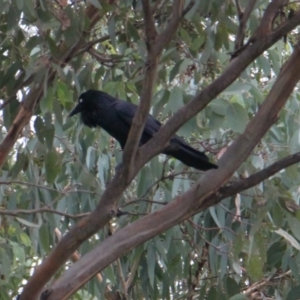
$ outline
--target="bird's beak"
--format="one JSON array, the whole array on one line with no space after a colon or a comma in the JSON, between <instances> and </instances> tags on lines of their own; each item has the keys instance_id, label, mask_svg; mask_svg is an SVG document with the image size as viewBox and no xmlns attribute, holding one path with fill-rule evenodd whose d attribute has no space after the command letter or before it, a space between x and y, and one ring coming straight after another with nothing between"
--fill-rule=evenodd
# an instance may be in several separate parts
<instances>
[{"instance_id":1,"label":"bird's beak","mask_svg":"<svg viewBox=\"0 0 300 300\"><path fill-rule=\"evenodd\" d=\"M82 111L82 109L80 103L76 105L74 109L70 112L68 116L71 117L76 114L77 114Z\"/></svg>"}]
</instances>

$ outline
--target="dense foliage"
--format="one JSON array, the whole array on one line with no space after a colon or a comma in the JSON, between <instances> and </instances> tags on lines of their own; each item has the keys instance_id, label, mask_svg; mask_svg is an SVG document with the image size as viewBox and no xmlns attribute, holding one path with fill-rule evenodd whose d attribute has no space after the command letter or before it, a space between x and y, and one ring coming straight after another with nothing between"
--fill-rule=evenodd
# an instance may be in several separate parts
<instances>
[{"instance_id":1,"label":"dense foliage","mask_svg":"<svg viewBox=\"0 0 300 300\"><path fill-rule=\"evenodd\" d=\"M147 61L147 48L143 1L91 1L1 0L0 40L1 140L11 135L22 106L31 113L30 122L21 128L21 132L3 164L0 174L0 299L11 299L20 293L36 267L50 252L58 242L58 232L64 234L84 216L95 209L122 158L120 146L104 130L85 128L77 117L68 118L68 114L83 91L93 88L103 90L116 97L139 104ZM300 178L298 164L293 164L251 188L230 196L154 237L117 259L78 291L73 299L105 299L118 299L122 296L128 299L239 299L297 299L300 291L300 240L299 190ZM159 61L150 113L163 123L222 74L243 44L236 44L241 22L240 10L254 4L244 29L244 45L254 35L270 1L225 1L213 0L185 3L187 10L176 33L163 51ZM236 81L215 98L207 107L183 125L177 132L197 149L204 151L217 163L229 146L244 130L261 106L297 42L298 28L271 46L245 68ZM203 173L187 167L174 159L159 154L145 165L131 183L118 203L118 208L124 213L112 219L104 228L83 243L78 250L82 256L120 229L149 213L158 210L191 188ZM277 121L264 136L226 184L238 182L284 158L299 151L300 141L299 117L300 97L299 91L296 87L279 115ZM158 33L163 32L170 22L173 1L150 1L154 22ZM299 9L297 3L285 4L281 8L272 24L276 28L288 20L288 14Z\"/></svg>"}]
</instances>

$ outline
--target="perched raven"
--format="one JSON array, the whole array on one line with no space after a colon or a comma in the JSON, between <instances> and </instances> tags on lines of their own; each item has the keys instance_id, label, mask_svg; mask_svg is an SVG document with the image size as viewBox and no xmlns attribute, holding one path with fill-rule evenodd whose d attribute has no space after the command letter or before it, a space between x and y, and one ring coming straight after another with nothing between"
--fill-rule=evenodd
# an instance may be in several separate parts
<instances>
[{"instance_id":1,"label":"perched raven","mask_svg":"<svg viewBox=\"0 0 300 300\"><path fill-rule=\"evenodd\" d=\"M128 135L137 107L138 106L125 101L117 99L104 92L95 90L89 90L86 92L81 94L77 105L68 116L72 116L78 113L81 113L82 122L89 127L101 127L117 140L123 149L124 149ZM210 163L207 156L202 152L196 150L190 146L182 139L176 135L175 135L170 138L169 145L161 152L167 155L174 157L188 166L190 166L200 170L207 170L218 167L214 164ZM140 141L140 145L142 145L149 141L161 127L161 123L150 115L148 115L144 129Z\"/></svg>"}]
</instances>

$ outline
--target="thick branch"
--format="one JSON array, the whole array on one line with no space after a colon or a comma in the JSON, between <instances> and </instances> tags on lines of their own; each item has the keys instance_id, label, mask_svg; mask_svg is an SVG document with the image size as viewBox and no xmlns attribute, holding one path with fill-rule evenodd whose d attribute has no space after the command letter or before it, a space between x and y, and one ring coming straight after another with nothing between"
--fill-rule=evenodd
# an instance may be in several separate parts
<instances>
[{"instance_id":1,"label":"thick branch","mask_svg":"<svg viewBox=\"0 0 300 300\"><path fill-rule=\"evenodd\" d=\"M147 47L152 47L152 46L151 42L154 41L157 35L157 34L154 22L153 13L150 6L149 0L144 0L142 1L143 5L144 14L145 22L145 27L146 39Z\"/></svg>"},{"instance_id":2,"label":"thick branch","mask_svg":"<svg viewBox=\"0 0 300 300\"><path fill-rule=\"evenodd\" d=\"M261 21L260 25L258 29L257 34L259 37L265 37L272 32L272 28L274 20L278 14L278 12L287 2L287 0L273 0L268 6Z\"/></svg>"}]
</instances>

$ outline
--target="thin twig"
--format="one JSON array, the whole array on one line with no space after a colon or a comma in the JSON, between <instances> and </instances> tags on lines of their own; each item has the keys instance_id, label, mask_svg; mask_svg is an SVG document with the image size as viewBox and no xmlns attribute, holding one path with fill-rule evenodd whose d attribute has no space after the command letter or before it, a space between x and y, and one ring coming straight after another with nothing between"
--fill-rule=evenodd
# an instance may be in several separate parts
<instances>
[{"instance_id":1,"label":"thin twig","mask_svg":"<svg viewBox=\"0 0 300 300\"><path fill-rule=\"evenodd\" d=\"M160 182L169 179L173 179L177 176L179 175L192 174L200 174L204 172L198 171L181 171L183 172L174 173L167 175L163 175L162 173L162 177L153 182L147 189L144 194L143 194L141 198L143 198L150 192L152 188Z\"/></svg>"},{"instance_id":2,"label":"thin twig","mask_svg":"<svg viewBox=\"0 0 300 300\"><path fill-rule=\"evenodd\" d=\"M101 195L93 191L84 190L80 189L65 189L61 190L61 191L54 188L43 185L33 183L29 182L25 182L18 180L12 180L10 181L0 181L0 185L10 185L15 184L28 186L35 187L40 189L44 189L62 194L67 195L65 194L74 193L79 193L79 192L92 194L99 195L99 196Z\"/></svg>"},{"instance_id":3,"label":"thin twig","mask_svg":"<svg viewBox=\"0 0 300 300\"><path fill-rule=\"evenodd\" d=\"M121 262L119 257L116 262L117 264L117 266L119 278L121 282L122 287L125 298L128 299L128 294L127 287L123 272Z\"/></svg>"},{"instance_id":4,"label":"thin twig","mask_svg":"<svg viewBox=\"0 0 300 300\"><path fill-rule=\"evenodd\" d=\"M134 262L128 278L126 282L126 286L127 290L129 289L132 283L136 273L138 269L139 264L141 256L142 256L143 252L135 259L135 261Z\"/></svg>"},{"instance_id":5,"label":"thin twig","mask_svg":"<svg viewBox=\"0 0 300 300\"><path fill-rule=\"evenodd\" d=\"M0 210L0 215L7 215L16 217L17 216L21 214L33 214L42 213L46 212L60 215L66 217L68 217L72 219L76 219L84 217L90 214L91 213L84 213L75 215L62 212L46 207L41 207L43 208L27 210L22 209L12 210Z\"/></svg>"},{"instance_id":6,"label":"thin twig","mask_svg":"<svg viewBox=\"0 0 300 300\"><path fill-rule=\"evenodd\" d=\"M166 201L158 201L146 199L140 198L126 202L121 205L121 207L125 207L131 204L142 202L146 202L150 203L155 204L165 205L169 203Z\"/></svg>"},{"instance_id":7,"label":"thin twig","mask_svg":"<svg viewBox=\"0 0 300 300\"><path fill-rule=\"evenodd\" d=\"M198 228L204 231L221 230L226 230L230 232L234 235L237 235L234 231L227 227L212 227L206 228L200 225L195 223L195 222L191 220L193 219L189 219L187 220L194 228Z\"/></svg>"},{"instance_id":8,"label":"thin twig","mask_svg":"<svg viewBox=\"0 0 300 300\"><path fill-rule=\"evenodd\" d=\"M248 1L248 4L244 12L242 10L238 1L239 0L236 0L236 6L238 13L239 25L239 29L236 37L235 44L235 51L236 51L242 47L245 34L246 25L252 11L255 5L256 1L257 0L252 0Z\"/></svg>"},{"instance_id":9,"label":"thin twig","mask_svg":"<svg viewBox=\"0 0 300 300\"><path fill-rule=\"evenodd\" d=\"M159 54L164 49L165 45L169 43L169 42L172 38L178 27L183 15L183 1L181 0L174 0L172 8L172 15L169 23L167 27L158 37L155 45L154 46L154 52L155 54ZM188 12L187 10L185 14Z\"/></svg>"},{"instance_id":10,"label":"thin twig","mask_svg":"<svg viewBox=\"0 0 300 300\"><path fill-rule=\"evenodd\" d=\"M190 2L183 11L182 13L182 17L186 15L191 9L194 5L196 3L194 2L196 1L192 0Z\"/></svg>"}]
</instances>

